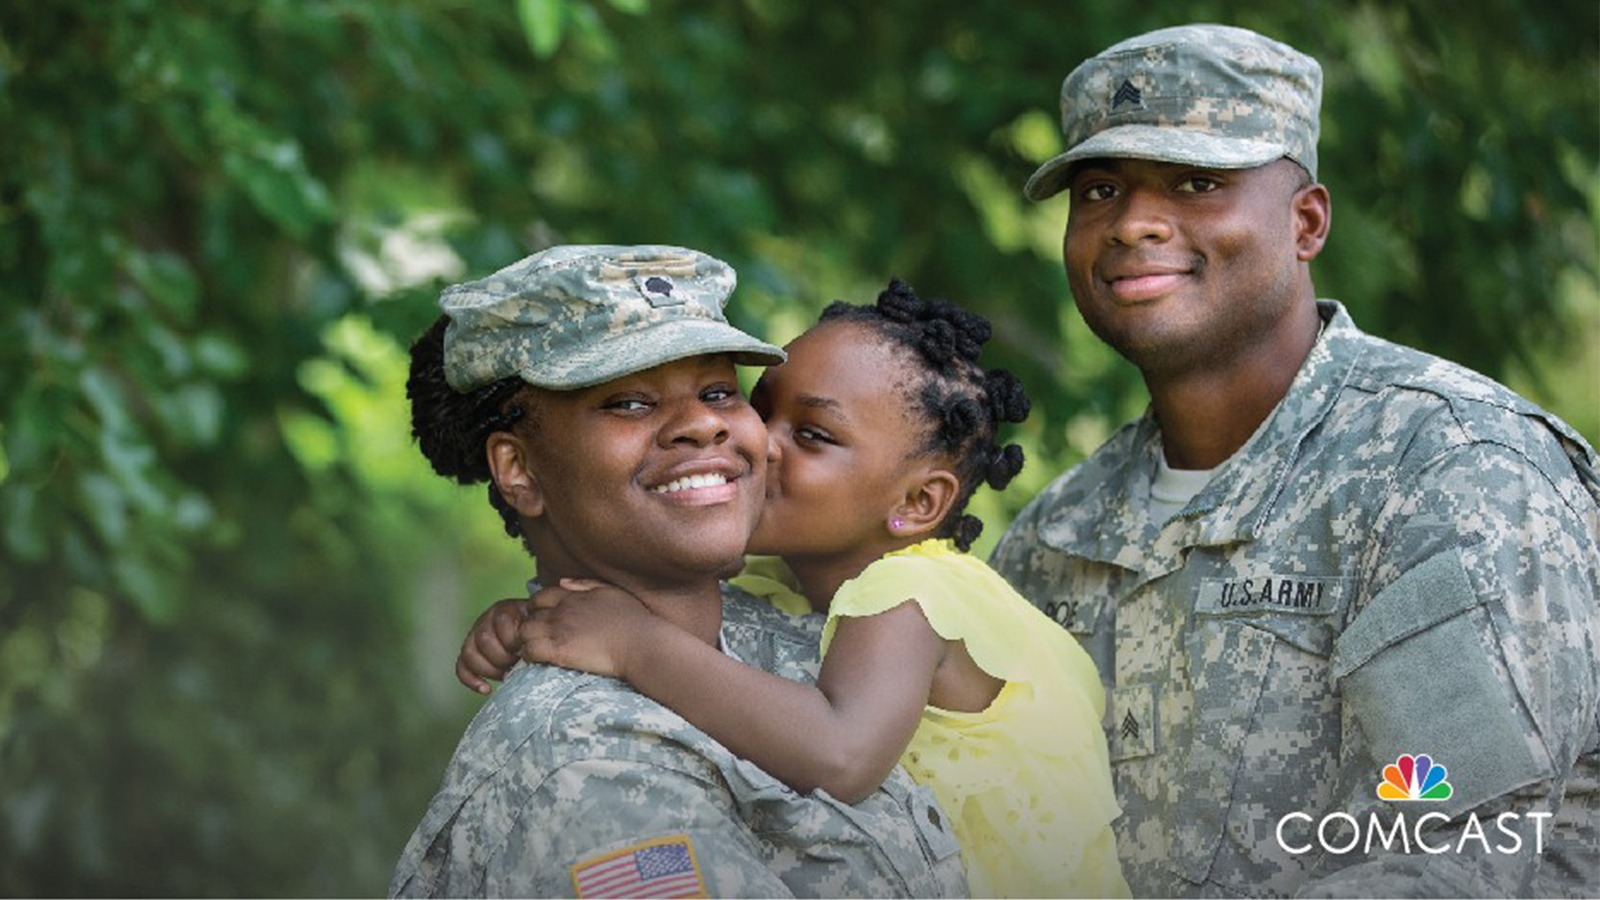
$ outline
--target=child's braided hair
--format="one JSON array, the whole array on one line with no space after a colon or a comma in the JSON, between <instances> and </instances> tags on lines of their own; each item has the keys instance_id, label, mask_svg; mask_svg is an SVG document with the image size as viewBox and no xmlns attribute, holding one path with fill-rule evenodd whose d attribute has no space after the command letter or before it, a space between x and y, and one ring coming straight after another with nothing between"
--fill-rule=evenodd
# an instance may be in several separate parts
<instances>
[{"instance_id":1,"label":"child's braided hair","mask_svg":"<svg viewBox=\"0 0 1600 900\"><path fill-rule=\"evenodd\" d=\"M966 552L982 531L982 521L964 511L968 501L980 482L1001 490L1022 470L1024 454L1019 444L998 445L995 440L1000 424L1024 421L1032 407L1019 380L1005 369L983 369L978 363L979 353L993 332L987 319L944 300L919 298L906 283L893 278L872 307L836 301L824 310L818 322L846 322L864 325L909 353L923 368L910 384L928 424L927 436L918 453L944 453L954 460L960 487L955 503L935 534L953 539L957 547Z\"/></svg>"},{"instance_id":2,"label":"child's braided hair","mask_svg":"<svg viewBox=\"0 0 1600 900\"><path fill-rule=\"evenodd\" d=\"M514 375L464 393L455 391L446 381L444 366L444 338L449 319L442 315L410 348L411 359L406 389L411 405L412 434L436 473L465 484L488 482L488 499L501 517L508 536L523 538L519 517L492 482L485 449L490 433L510 430L517 421L534 422L533 409L522 389L527 385Z\"/></svg>"}]
</instances>

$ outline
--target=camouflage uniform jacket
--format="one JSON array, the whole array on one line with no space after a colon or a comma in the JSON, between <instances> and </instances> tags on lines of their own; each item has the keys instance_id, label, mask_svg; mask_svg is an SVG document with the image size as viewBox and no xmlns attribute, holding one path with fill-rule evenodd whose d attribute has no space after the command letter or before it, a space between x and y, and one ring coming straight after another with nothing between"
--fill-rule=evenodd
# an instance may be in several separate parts
<instances>
[{"instance_id":1,"label":"camouflage uniform jacket","mask_svg":"<svg viewBox=\"0 0 1600 900\"><path fill-rule=\"evenodd\" d=\"M1354 896L1592 893L1600 887L1596 839L1600 728L1597 724L1597 587L1600 490L1594 453L1569 427L1501 386L1454 364L1363 334L1337 303L1321 302L1326 327L1283 400L1258 430L1179 513L1164 523L1150 521L1146 503L1162 442L1150 415L1129 425L1030 504L999 543L992 562L1033 602L1079 637L1096 661L1111 696L1107 721L1116 791L1125 813L1116 824L1124 870L1135 895ZM1446 768L1455 793L1444 803L1390 803L1375 795L1384 767L1402 754L1429 754ZM1348 813L1361 828L1335 818L1327 842L1339 851L1376 816L1387 831L1402 810L1414 823L1422 813L1443 812L1421 834L1441 854L1361 842L1349 853L1324 851L1315 830L1328 813ZM1501 812L1525 842L1518 853L1494 825ZM1470 811L1488 825L1488 842L1470 836ZM1535 824L1543 824L1543 854L1535 853Z\"/></svg>"},{"instance_id":2,"label":"camouflage uniform jacket","mask_svg":"<svg viewBox=\"0 0 1600 900\"><path fill-rule=\"evenodd\" d=\"M663 842L686 850L709 896L965 896L958 844L931 794L897 767L879 790L853 807L821 793L802 797L671 712L613 679L547 666L518 666L483 707L460 742L439 791L405 849L389 889L395 896L574 896L586 864ZM793 618L730 588L725 591L723 641L738 658L785 677L808 681L815 677L820 617ZM650 894L646 887L634 886L626 894Z\"/></svg>"}]
</instances>

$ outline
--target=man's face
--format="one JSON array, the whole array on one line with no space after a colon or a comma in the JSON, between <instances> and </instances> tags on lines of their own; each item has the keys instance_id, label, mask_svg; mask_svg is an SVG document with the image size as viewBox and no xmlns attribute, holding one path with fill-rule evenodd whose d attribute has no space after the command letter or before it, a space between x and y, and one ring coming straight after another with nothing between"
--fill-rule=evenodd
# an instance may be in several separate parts
<instances>
[{"instance_id":1,"label":"man's face","mask_svg":"<svg viewBox=\"0 0 1600 900\"><path fill-rule=\"evenodd\" d=\"M537 423L529 444L528 469L537 484L542 505L540 529L581 569L602 577L624 573L666 583L718 571L738 560L759 516L765 487L766 431L740 391L732 364L725 356L700 356L669 363L590 388L569 391L542 391L536 399Z\"/></svg>"},{"instance_id":2,"label":"man's face","mask_svg":"<svg viewBox=\"0 0 1600 900\"><path fill-rule=\"evenodd\" d=\"M1293 305L1302 268L1304 217L1296 209L1306 175L1296 164L1286 159L1252 169L1224 170L1129 159L1102 159L1082 162L1070 178L1071 205L1064 245L1065 267L1077 306L1094 333L1148 374L1180 373L1215 367L1267 338Z\"/></svg>"}]
</instances>

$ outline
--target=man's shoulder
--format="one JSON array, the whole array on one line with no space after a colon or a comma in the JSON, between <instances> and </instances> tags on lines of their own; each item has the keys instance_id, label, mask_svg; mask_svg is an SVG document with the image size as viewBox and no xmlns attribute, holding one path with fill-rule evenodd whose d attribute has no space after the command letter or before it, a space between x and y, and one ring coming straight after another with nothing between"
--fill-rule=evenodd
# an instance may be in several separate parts
<instances>
[{"instance_id":1,"label":"man's shoulder","mask_svg":"<svg viewBox=\"0 0 1600 900\"><path fill-rule=\"evenodd\" d=\"M1363 335L1365 351L1351 378L1351 387L1376 394L1388 393L1387 403L1445 403L1462 419L1489 427L1522 427L1528 418L1560 422L1554 416L1499 382L1464 366L1423 351L1369 335ZM1407 392L1423 395L1410 398Z\"/></svg>"},{"instance_id":2,"label":"man's shoulder","mask_svg":"<svg viewBox=\"0 0 1600 900\"><path fill-rule=\"evenodd\" d=\"M1393 442L1399 429L1426 429L1426 435L1414 445L1436 456L1467 445L1490 444L1514 453L1553 477L1574 467L1591 478L1597 463L1593 448L1564 421L1494 379L1433 354L1363 334L1364 353L1351 375L1349 386L1380 403L1384 428L1370 438Z\"/></svg>"}]
</instances>

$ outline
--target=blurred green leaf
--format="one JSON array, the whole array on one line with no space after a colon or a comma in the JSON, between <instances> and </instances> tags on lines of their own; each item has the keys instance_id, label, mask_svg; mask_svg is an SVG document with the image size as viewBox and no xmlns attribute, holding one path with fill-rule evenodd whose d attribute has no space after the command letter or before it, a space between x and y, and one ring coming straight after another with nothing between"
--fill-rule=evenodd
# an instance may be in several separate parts
<instances>
[{"instance_id":1,"label":"blurred green leaf","mask_svg":"<svg viewBox=\"0 0 1600 900\"><path fill-rule=\"evenodd\" d=\"M113 562L113 571L118 584L131 597L141 614L151 622L158 625L172 621L180 605L180 584L165 568L143 557L125 553Z\"/></svg>"},{"instance_id":2,"label":"blurred green leaf","mask_svg":"<svg viewBox=\"0 0 1600 900\"><path fill-rule=\"evenodd\" d=\"M48 552L48 545L43 524L36 517L38 494L37 490L26 485L14 483L0 490L0 521L4 522L4 540L7 548L20 562L35 563L42 561Z\"/></svg>"},{"instance_id":3,"label":"blurred green leaf","mask_svg":"<svg viewBox=\"0 0 1600 900\"><path fill-rule=\"evenodd\" d=\"M206 333L200 335L194 345L193 354L203 368L212 375L225 380L236 378L244 373L248 364L248 359L244 351L227 338L214 333Z\"/></svg>"},{"instance_id":4,"label":"blurred green leaf","mask_svg":"<svg viewBox=\"0 0 1600 900\"><path fill-rule=\"evenodd\" d=\"M324 419L302 411L286 411L280 414L280 423L286 443L296 459L301 465L314 472L325 471L340 459L339 440L332 426Z\"/></svg>"},{"instance_id":5,"label":"blurred green leaf","mask_svg":"<svg viewBox=\"0 0 1600 900\"><path fill-rule=\"evenodd\" d=\"M173 392L154 398L152 403L158 415L175 441L186 446L208 447L215 444L220 434L223 416L223 403L221 395L215 386L208 383L193 383L176 388Z\"/></svg>"},{"instance_id":6,"label":"blurred green leaf","mask_svg":"<svg viewBox=\"0 0 1600 900\"><path fill-rule=\"evenodd\" d=\"M181 256L167 252L149 253L130 253L127 260L128 271L136 283L163 308L175 317L178 322L187 324L193 321L199 299L199 288L191 268Z\"/></svg>"},{"instance_id":7,"label":"blurred green leaf","mask_svg":"<svg viewBox=\"0 0 1600 900\"><path fill-rule=\"evenodd\" d=\"M529 47L536 57L543 59L551 56L559 46L568 18L568 0L517 0L516 9Z\"/></svg>"},{"instance_id":8,"label":"blurred green leaf","mask_svg":"<svg viewBox=\"0 0 1600 900\"><path fill-rule=\"evenodd\" d=\"M305 240L315 227L333 218L332 198L326 188L307 169L299 142L291 136L277 134L225 103L215 102L207 106L205 119L222 151L222 169L246 194L261 213L296 239Z\"/></svg>"}]
</instances>

